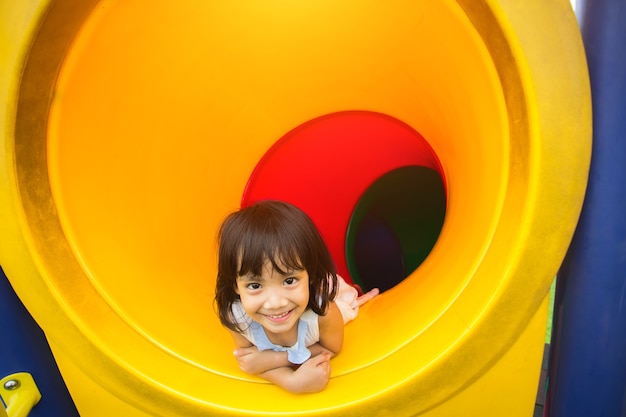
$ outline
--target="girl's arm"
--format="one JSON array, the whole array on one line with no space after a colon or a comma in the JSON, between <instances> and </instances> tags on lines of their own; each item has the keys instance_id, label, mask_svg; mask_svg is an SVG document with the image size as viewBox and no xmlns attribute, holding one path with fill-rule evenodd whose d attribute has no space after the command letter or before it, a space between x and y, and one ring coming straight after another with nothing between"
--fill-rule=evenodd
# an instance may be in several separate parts
<instances>
[{"instance_id":1,"label":"girl's arm","mask_svg":"<svg viewBox=\"0 0 626 417\"><path fill-rule=\"evenodd\" d=\"M330 374L330 361L331 355L328 353L322 353L307 360L295 370L290 367L283 367L270 370L260 374L259 376L292 393L310 393L322 391L328 383Z\"/></svg>"},{"instance_id":2,"label":"girl's arm","mask_svg":"<svg viewBox=\"0 0 626 417\"><path fill-rule=\"evenodd\" d=\"M276 352L271 350L259 351L257 347L252 345L248 347L236 347L234 354L239 364L241 370L247 373L256 375L274 369L282 367L292 367L296 366L289 362L287 352ZM307 347L311 352L311 356L313 357L326 353L333 357L334 353L323 347L318 343Z\"/></svg>"},{"instance_id":3,"label":"girl's arm","mask_svg":"<svg viewBox=\"0 0 626 417\"><path fill-rule=\"evenodd\" d=\"M343 318L338 308L334 302L330 302L328 312L323 316L319 316L319 326L320 338L319 343L322 347L330 352L333 357L338 354L342 348L344 336L344 327Z\"/></svg>"},{"instance_id":4,"label":"girl's arm","mask_svg":"<svg viewBox=\"0 0 626 417\"><path fill-rule=\"evenodd\" d=\"M257 347L253 345L243 336L235 332L230 332L236 345L235 355L242 370L256 375L292 393L318 392L324 389L328 382L330 374L330 360L332 353L317 344L309 347L313 356L295 370L292 364L288 361L286 352L276 352L270 350L259 352Z\"/></svg>"},{"instance_id":5,"label":"girl's arm","mask_svg":"<svg viewBox=\"0 0 626 417\"><path fill-rule=\"evenodd\" d=\"M291 366L288 360L287 352L277 352L270 350L261 351L243 336L236 332L229 330L234 341L236 348L234 354L239 364L241 370L250 374L259 374L272 369Z\"/></svg>"}]
</instances>

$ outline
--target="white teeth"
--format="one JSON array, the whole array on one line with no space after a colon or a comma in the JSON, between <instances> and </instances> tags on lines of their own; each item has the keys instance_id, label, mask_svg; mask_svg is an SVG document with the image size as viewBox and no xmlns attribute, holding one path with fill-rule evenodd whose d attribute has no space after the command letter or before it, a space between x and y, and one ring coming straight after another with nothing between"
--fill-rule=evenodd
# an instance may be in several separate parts
<instances>
[{"instance_id":1,"label":"white teeth","mask_svg":"<svg viewBox=\"0 0 626 417\"><path fill-rule=\"evenodd\" d=\"M274 319L278 319L286 316L289 312L285 312L285 313L278 315L269 315L267 316Z\"/></svg>"}]
</instances>

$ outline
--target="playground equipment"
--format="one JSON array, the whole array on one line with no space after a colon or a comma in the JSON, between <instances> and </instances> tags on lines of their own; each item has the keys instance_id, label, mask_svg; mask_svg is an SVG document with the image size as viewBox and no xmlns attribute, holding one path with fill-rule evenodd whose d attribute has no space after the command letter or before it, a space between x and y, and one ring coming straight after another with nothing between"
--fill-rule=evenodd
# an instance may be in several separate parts
<instances>
[{"instance_id":1,"label":"playground equipment","mask_svg":"<svg viewBox=\"0 0 626 417\"><path fill-rule=\"evenodd\" d=\"M0 406L0 416L7 417L27 417L32 409L41 399L41 395L33 378L29 373L21 372L12 374L0 379L0 397L6 405L6 410L4 406Z\"/></svg>"},{"instance_id":2,"label":"playground equipment","mask_svg":"<svg viewBox=\"0 0 626 417\"><path fill-rule=\"evenodd\" d=\"M29 417L74 417L78 414L57 367L44 334L34 321L14 292L4 274L0 268L0 317L2 317L2 341L0 348L0 397L5 406L0 408L0 416L6 406L9 417L23 416L41 399L43 391L45 397L41 405L30 410ZM32 376L36 376L36 382Z\"/></svg>"},{"instance_id":3,"label":"playground equipment","mask_svg":"<svg viewBox=\"0 0 626 417\"><path fill-rule=\"evenodd\" d=\"M527 416L532 411L543 349L548 290L572 236L584 194L590 155L590 105L586 66L577 25L568 2L463 0L368 2L356 1L275 2L219 1L166 2L39 0L1 6L4 17L1 89L6 108L0 117L3 139L0 179L1 228L0 261L17 294L43 329L81 416L186 416L262 414L360 416L370 415L479 416L487 407L494 415ZM238 370L232 355L232 344L212 311L215 230L223 217L239 206L254 168L281 137L312 120L347 110L385 115L419 133L433 152L445 191L445 221L427 258L412 273L362 309L359 319L346 327L346 347L334 361L331 383L323 393L297 397ZM340 195L352 185L340 178L323 185L330 195Z\"/></svg>"},{"instance_id":4,"label":"playground equipment","mask_svg":"<svg viewBox=\"0 0 626 417\"><path fill-rule=\"evenodd\" d=\"M623 254L626 243L626 221L623 214L626 201L626 190L623 185L626 174L626 143L624 136L626 125L623 113L626 106L626 46L623 41L626 37L626 29L623 24L626 18L626 3L599 0L584 2L578 12L588 60L593 102L593 157L588 188L579 225L559 275L555 308L555 328L551 350L550 382L546 407L546 417L565 417L576 415L626 416L626 312L624 308L626 259Z\"/></svg>"}]
</instances>

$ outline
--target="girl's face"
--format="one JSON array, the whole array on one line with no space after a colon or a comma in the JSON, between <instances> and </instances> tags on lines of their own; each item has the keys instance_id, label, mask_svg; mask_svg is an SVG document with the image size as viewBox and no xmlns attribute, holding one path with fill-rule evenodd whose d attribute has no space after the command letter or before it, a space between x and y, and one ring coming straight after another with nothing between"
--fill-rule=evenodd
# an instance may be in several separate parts
<instances>
[{"instance_id":1,"label":"girl's face","mask_svg":"<svg viewBox=\"0 0 626 417\"><path fill-rule=\"evenodd\" d=\"M309 302L309 277L306 270L287 271L284 275L274 269L268 260L264 265L261 276L246 275L237 277L237 291L239 295L244 309L248 316L263 326L270 341L275 344L289 347L297 342L297 324L300 317L306 310ZM280 264L280 270L285 270Z\"/></svg>"}]
</instances>

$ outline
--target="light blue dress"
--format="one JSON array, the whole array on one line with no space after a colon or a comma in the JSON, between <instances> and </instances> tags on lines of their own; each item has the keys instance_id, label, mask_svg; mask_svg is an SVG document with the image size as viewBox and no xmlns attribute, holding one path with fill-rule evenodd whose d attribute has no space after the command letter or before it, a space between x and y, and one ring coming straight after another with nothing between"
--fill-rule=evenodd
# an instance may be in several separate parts
<instances>
[{"instance_id":1,"label":"light blue dress","mask_svg":"<svg viewBox=\"0 0 626 417\"><path fill-rule=\"evenodd\" d=\"M295 364L302 364L312 356L308 346L319 342L319 330L318 315L311 310L305 311L300 318L298 323L297 340L295 344L289 347L274 344L269 339L262 325L250 318L245 312L240 302L233 303L233 313L239 325L243 330L241 334L261 351L266 350L272 350L278 352L287 352L289 362Z\"/></svg>"}]
</instances>

